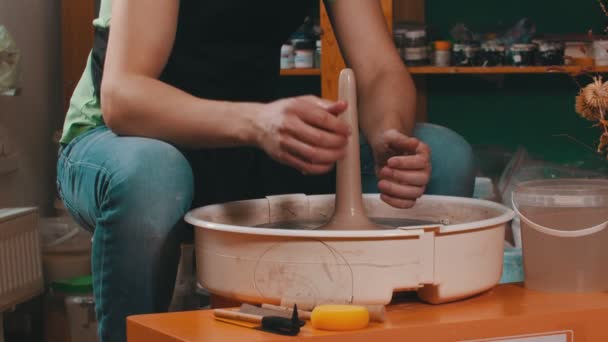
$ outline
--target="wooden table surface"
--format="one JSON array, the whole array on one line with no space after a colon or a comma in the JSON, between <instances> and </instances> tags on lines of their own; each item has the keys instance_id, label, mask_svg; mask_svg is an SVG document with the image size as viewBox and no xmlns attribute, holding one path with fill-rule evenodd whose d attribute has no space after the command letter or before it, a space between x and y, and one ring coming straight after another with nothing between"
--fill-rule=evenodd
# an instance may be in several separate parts
<instances>
[{"instance_id":1,"label":"wooden table surface","mask_svg":"<svg viewBox=\"0 0 608 342\"><path fill-rule=\"evenodd\" d=\"M308 322L297 338L278 335L216 321L211 310L135 316L129 317L127 325L129 342L220 341L290 341L294 340L341 341L399 340L404 341L462 341L466 340L491 341L514 341L537 342L532 339L503 339L507 336L549 333L556 334L554 339L541 340L571 342L577 336L576 342L587 341L608 341L608 293L582 294L554 294L531 291L518 284L501 285L486 293L464 301L440 305L424 304L410 297L398 303L387 307L387 320L383 323L372 323L367 329L340 333L314 330Z\"/></svg>"}]
</instances>

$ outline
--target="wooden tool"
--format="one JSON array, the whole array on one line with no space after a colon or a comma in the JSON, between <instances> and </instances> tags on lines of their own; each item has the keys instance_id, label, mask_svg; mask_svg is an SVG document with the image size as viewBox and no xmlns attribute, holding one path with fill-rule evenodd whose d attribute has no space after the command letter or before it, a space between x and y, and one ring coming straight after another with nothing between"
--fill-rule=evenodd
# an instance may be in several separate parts
<instances>
[{"instance_id":1,"label":"wooden tool","mask_svg":"<svg viewBox=\"0 0 608 342\"><path fill-rule=\"evenodd\" d=\"M294 310L288 307L280 306L269 304L262 304L261 307L266 309L271 310L282 312L284 312L288 314L292 314L293 311ZM299 310L298 313L300 318L306 320L310 320L312 313L311 311Z\"/></svg>"},{"instance_id":2,"label":"wooden tool","mask_svg":"<svg viewBox=\"0 0 608 342\"><path fill-rule=\"evenodd\" d=\"M288 318L291 318L293 314L293 309L287 308L271 305L263 304L261 307L254 305L244 303L239 307L239 312L249 314L261 316L276 316ZM300 319L307 320L310 318L310 312L306 315L302 310L298 310L298 314Z\"/></svg>"},{"instance_id":3,"label":"wooden tool","mask_svg":"<svg viewBox=\"0 0 608 342\"><path fill-rule=\"evenodd\" d=\"M233 310L219 309L214 309L214 315L218 320L230 323L233 321L251 323L255 324L262 330L269 332L285 335L294 336L299 333L300 329L305 323L299 319L297 307L295 304L291 318L275 316L264 316L245 313ZM248 326L245 324L238 324L242 326Z\"/></svg>"}]
</instances>

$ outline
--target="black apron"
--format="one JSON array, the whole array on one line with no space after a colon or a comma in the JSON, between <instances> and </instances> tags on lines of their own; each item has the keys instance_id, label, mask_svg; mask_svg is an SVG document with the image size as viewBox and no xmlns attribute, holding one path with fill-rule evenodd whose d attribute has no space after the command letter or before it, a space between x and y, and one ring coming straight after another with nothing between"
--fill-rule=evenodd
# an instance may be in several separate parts
<instances>
[{"instance_id":1,"label":"black apron","mask_svg":"<svg viewBox=\"0 0 608 342\"><path fill-rule=\"evenodd\" d=\"M266 0L262 1L240 0L181 0L174 48L159 79L197 97L214 100L268 102L274 100L280 69L280 47L316 8L314 0ZM269 195L291 193L304 193L308 194L331 193L335 191L335 172L320 176L303 176L298 171L273 161L261 151L253 148L229 148L231 149L182 150L192 166L195 177L195 206L245 199L260 198ZM109 30L97 29L92 56L92 73L96 94L99 94Z\"/></svg>"}]
</instances>

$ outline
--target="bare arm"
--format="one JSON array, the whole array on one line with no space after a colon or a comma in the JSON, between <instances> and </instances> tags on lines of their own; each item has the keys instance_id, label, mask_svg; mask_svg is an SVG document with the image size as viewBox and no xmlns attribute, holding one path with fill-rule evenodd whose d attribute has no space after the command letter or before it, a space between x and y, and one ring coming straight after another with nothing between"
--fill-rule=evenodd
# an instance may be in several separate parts
<instances>
[{"instance_id":1,"label":"bare arm","mask_svg":"<svg viewBox=\"0 0 608 342\"><path fill-rule=\"evenodd\" d=\"M112 11L112 25L109 39L101 91L102 112L106 124L117 134L151 137L194 148L225 147L248 145L259 147L276 160L306 173L324 173L331 169L334 163L344 155L349 127L335 116L346 108L345 103L324 101L313 96L309 96L279 100L268 104L215 101L197 98L158 80L169 58L175 38L178 16L178 0L114 0Z\"/></svg>"},{"instance_id":2,"label":"bare arm","mask_svg":"<svg viewBox=\"0 0 608 342\"><path fill-rule=\"evenodd\" d=\"M107 53L101 92L101 100L104 119L107 125L118 134L143 136L161 139L180 145L196 147L218 147L253 144L255 139L254 115L260 105L251 103L233 103L208 100L197 98L158 80L172 49L176 30L179 0L152 1L144 0L115 0L112 9L112 24Z\"/></svg>"},{"instance_id":3,"label":"bare arm","mask_svg":"<svg viewBox=\"0 0 608 342\"><path fill-rule=\"evenodd\" d=\"M379 0L337 0L326 5L343 55L347 64L355 71L358 85L360 122L364 134L373 150L376 164L376 173L379 179L378 188L384 201L394 207L403 208L411 207L424 192L430 177L430 150L427 145L412 137L415 124L416 92L413 82L403 63L397 53L387 29Z\"/></svg>"},{"instance_id":4,"label":"bare arm","mask_svg":"<svg viewBox=\"0 0 608 342\"><path fill-rule=\"evenodd\" d=\"M395 129L407 135L411 135L415 124L415 105L416 92L411 78L395 49L382 12L380 1L376 0L337 0L326 4L341 50L347 65L355 71L358 87L360 121L364 134L372 146L382 133L389 129Z\"/></svg>"}]
</instances>

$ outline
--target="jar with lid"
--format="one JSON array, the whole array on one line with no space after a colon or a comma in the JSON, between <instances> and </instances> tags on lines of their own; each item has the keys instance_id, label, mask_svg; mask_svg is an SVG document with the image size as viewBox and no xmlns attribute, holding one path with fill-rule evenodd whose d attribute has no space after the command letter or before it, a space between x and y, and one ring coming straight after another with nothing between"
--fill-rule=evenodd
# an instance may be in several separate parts
<instances>
[{"instance_id":1,"label":"jar with lid","mask_svg":"<svg viewBox=\"0 0 608 342\"><path fill-rule=\"evenodd\" d=\"M534 42L537 47L537 58L538 64L545 66L558 65L564 65L565 45L561 42L538 40Z\"/></svg>"},{"instance_id":2,"label":"jar with lid","mask_svg":"<svg viewBox=\"0 0 608 342\"><path fill-rule=\"evenodd\" d=\"M314 64L314 59L315 43L311 40L298 40L295 44L295 53L294 62L295 68L313 68Z\"/></svg>"},{"instance_id":3,"label":"jar with lid","mask_svg":"<svg viewBox=\"0 0 608 342\"><path fill-rule=\"evenodd\" d=\"M294 49L293 45L289 42L285 42L281 47L280 57L280 68L283 69L290 69L294 68Z\"/></svg>"},{"instance_id":4,"label":"jar with lid","mask_svg":"<svg viewBox=\"0 0 608 342\"><path fill-rule=\"evenodd\" d=\"M511 65L516 66L531 66L535 64L534 60L536 45L532 44L513 44L509 49L509 58Z\"/></svg>"},{"instance_id":5,"label":"jar with lid","mask_svg":"<svg viewBox=\"0 0 608 342\"><path fill-rule=\"evenodd\" d=\"M410 29L405 34L405 40L404 57L405 63L409 66L421 66L429 64L429 56L425 29Z\"/></svg>"},{"instance_id":6,"label":"jar with lid","mask_svg":"<svg viewBox=\"0 0 608 342\"><path fill-rule=\"evenodd\" d=\"M453 49L453 57L454 65L461 66L481 66L480 43L477 41L468 41L466 42L461 42L454 44Z\"/></svg>"},{"instance_id":7,"label":"jar with lid","mask_svg":"<svg viewBox=\"0 0 608 342\"><path fill-rule=\"evenodd\" d=\"M503 43L496 40L489 40L484 42L481 46L481 62L482 66L501 66L505 64L506 53L506 49Z\"/></svg>"},{"instance_id":8,"label":"jar with lid","mask_svg":"<svg viewBox=\"0 0 608 342\"><path fill-rule=\"evenodd\" d=\"M436 41L434 45L435 49L434 54L434 66L444 67L449 66L451 62L451 43L448 41Z\"/></svg>"}]
</instances>

